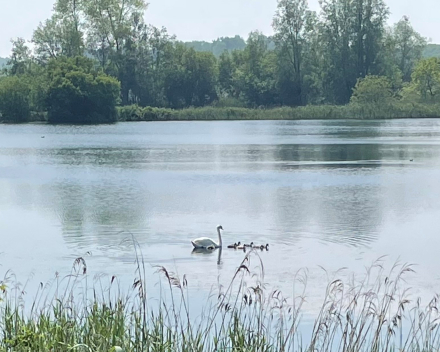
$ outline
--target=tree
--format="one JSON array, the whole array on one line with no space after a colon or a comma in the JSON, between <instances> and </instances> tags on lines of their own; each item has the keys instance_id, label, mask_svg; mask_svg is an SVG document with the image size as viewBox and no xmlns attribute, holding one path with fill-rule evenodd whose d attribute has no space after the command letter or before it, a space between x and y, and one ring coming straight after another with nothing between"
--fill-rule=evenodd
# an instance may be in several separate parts
<instances>
[{"instance_id":1,"label":"tree","mask_svg":"<svg viewBox=\"0 0 440 352\"><path fill-rule=\"evenodd\" d=\"M303 105L305 99L303 89L303 60L305 45L306 35L305 31L308 12L308 7L307 0L278 0L278 4L277 11L273 20L273 27L275 31L275 40L278 50L279 59L283 67L287 68L282 76L284 84L282 90L291 92L292 96L290 100L293 105Z\"/></svg>"},{"instance_id":2,"label":"tree","mask_svg":"<svg viewBox=\"0 0 440 352\"><path fill-rule=\"evenodd\" d=\"M385 31L385 23L388 16L388 9L383 0L321 0L320 29L325 57L323 64L323 82L325 92L331 92L327 96L327 100L340 104L348 103L352 90L358 79L370 74L380 74L380 54L383 47L383 38Z\"/></svg>"},{"instance_id":3,"label":"tree","mask_svg":"<svg viewBox=\"0 0 440 352\"><path fill-rule=\"evenodd\" d=\"M358 79L351 98L351 103L366 104L383 104L387 103L392 99L393 93L391 88L391 84L387 77L381 76L376 76L370 75L363 78Z\"/></svg>"},{"instance_id":4,"label":"tree","mask_svg":"<svg viewBox=\"0 0 440 352\"><path fill-rule=\"evenodd\" d=\"M86 22L88 49L99 61L105 72L117 78L121 83L123 104L128 104L130 91L136 88L132 76L127 70L132 64L125 61L126 58L133 59L132 55L125 55L128 51L132 50L132 37L133 33L141 31L145 33L146 27L142 20L144 12L147 7L147 3L143 0L82 0Z\"/></svg>"},{"instance_id":5,"label":"tree","mask_svg":"<svg viewBox=\"0 0 440 352\"><path fill-rule=\"evenodd\" d=\"M89 49L98 57L104 66L111 63L119 67L122 53L126 42L130 35L134 17L141 18L145 9L148 7L144 0L83 0L84 10L87 22L88 38Z\"/></svg>"},{"instance_id":6,"label":"tree","mask_svg":"<svg viewBox=\"0 0 440 352\"><path fill-rule=\"evenodd\" d=\"M353 11L354 9L353 32L355 40L353 44L353 48L356 53L357 73L358 77L364 77L378 72L378 59L382 46L383 38L385 31L385 24L389 14L389 10L384 1L385 0L354 0Z\"/></svg>"},{"instance_id":7,"label":"tree","mask_svg":"<svg viewBox=\"0 0 440 352\"><path fill-rule=\"evenodd\" d=\"M220 56L218 61L219 71L218 81L220 90L221 93L229 96L233 96L233 76L235 69L231 56L231 55L228 51L224 51Z\"/></svg>"},{"instance_id":8,"label":"tree","mask_svg":"<svg viewBox=\"0 0 440 352\"><path fill-rule=\"evenodd\" d=\"M419 93L423 100L428 101L434 101L440 93L440 58L430 58L419 61L414 70L412 74L412 84L417 92Z\"/></svg>"},{"instance_id":9,"label":"tree","mask_svg":"<svg viewBox=\"0 0 440 352\"><path fill-rule=\"evenodd\" d=\"M46 101L48 113L48 118L50 123L108 123L116 121L116 112L115 108L119 98L120 86L119 82L115 79L95 70L93 61L82 57L74 58L61 58L49 61L48 68L48 74L49 86Z\"/></svg>"},{"instance_id":10,"label":"tree","mask_svg":"<svg viewBox=\"0 0 440 352\"><path fill-rule=\"evenodd\" d=\"M14 75L18 75L26 73L28 71L31 64L31 52L29 48L26 44L26 41L22 38L18 38L11 41L13 45L12 52L11 56L8 62L9 70L9 74Z\"/></svg>"},{"instance_id":11,"label":"tree","mask_svg":"<svg viewBox=\"0 0 440 352\"><path fill-rule=\"evenodd\" d=\"M393 53L395 62L403 74L403 80L407 82L410 81L412 72L416 63L422 58L424 50L427 44L426 39L413 29L408 17L405 16L396 24L394 26L391 34L394 47Z\"/></svg>"},{"instance_id":12,"label":"tree","mask_svg":"<svg viewBox=\"0 0 440 352\"><path fill-rule=\"evenodd\" d=\"M24 122L28 121L30 114L30 101L29 97L30 93L30 88L24 77L14 76L0 78L0 110L3 120L9 122Z\"/></svg>"},{"instance_id":13,"label":"tree","mask_svg":"<svg viewBox=\"0 0 440 352\"><path fill-rule=\"evenodd\" d=\"M217 98L216 91L216 85L217 73L216 60L213 54L208 52L196 52L193 48L188 48L181 44L177 44L173 52L173 60L167 68L165 79L165 92L169 105L175 108L179 108L191 106L202 106L210 103Z\"/></svg>"},{"instance_id":14,"label":"tree","mask_svg":"<svg viewBox=\"0 0 440 352\"><path fill-rule=\"evenodd\" d=\"M240 54L233 55L233 60L235 61L236 69L233 76L234 88L238 95L243 98L248 105L253 106L267 106L276 104L278 100L276 76L276 55L274 51L269 51L267 47L267 37L258 32L251 32L247 41L247 45L244 51Z\"/></svg>"},{"instance_id":15,"label":"tree","mask_svg":"<svg viewBox=\"0 0 440 352\"><path fill-rule=\"evenodd\" d=\"M326 54L323 61L323 89L327 101L332 103L343 104L348 102L357 78L354 56L350 46L353 36L353 8L351 0L323 0L319 2L321 7L319 29L322 39L322 49Z\"/></svg>"},{"instance_id":16,"label":"tree","mask_svg":"<svg viewBox=\"0 0 440 352\"><path fill-rule=\"evenodd\" d=\"M82 0L57 0L54 7L54 13L51 18L40 24L33 34L32 42L34 43L35 47L34 51L38 59L43 62L61 55L71 57L80 56L84 54L84 16L82 10Z\"/></svg>"}]
</instances>

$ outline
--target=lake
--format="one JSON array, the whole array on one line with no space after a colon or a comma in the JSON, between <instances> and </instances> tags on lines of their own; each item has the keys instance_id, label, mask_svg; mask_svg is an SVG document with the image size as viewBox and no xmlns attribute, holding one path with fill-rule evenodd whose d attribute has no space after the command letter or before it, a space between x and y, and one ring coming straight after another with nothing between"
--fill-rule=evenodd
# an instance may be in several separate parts
<instances>
[{"instance_id":1,"label":"lake","mask_svg":"<svg viewBox=\"0 0 440 352\"><path fill-rule=\"evenodd\" d=\"M290 295L297 270L308 268L308 303L318 305L324 294L327 277L339 269L360 276L376 258L386 255L385 262L391 265L397 260L417 264L409 282L415 295L428 298L437 292L440 284L439 262L440 234L440 119L385 121L334 120L330 121L247 121L122 123L100 126L0 125L0 276L11 269L22 283L31 278L29 288L54 277L55 273L68 274L76 257L84 256L90 274L116 275L127 288L134 279L134 251L127 239L132 235L138 241L146 263L151 295L157 294L156 264L187 277L190 293L197 298L219 284L227 284L246 254L242 251L224 248L218 264L218 250L211 253L192 253L191 239L202 236L217 238L216 225L222 224L224 244L239 242L270 243L269 251L259 252L264 268L264 282Z\"/></svg>"}]
</instances>

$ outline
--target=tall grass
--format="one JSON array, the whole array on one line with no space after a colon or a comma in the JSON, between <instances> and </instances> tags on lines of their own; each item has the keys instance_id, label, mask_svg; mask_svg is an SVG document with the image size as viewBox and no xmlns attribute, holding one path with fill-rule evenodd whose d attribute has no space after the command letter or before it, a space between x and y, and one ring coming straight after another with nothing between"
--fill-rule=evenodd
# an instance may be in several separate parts
<instances>
[{"instance_id":1,"label":"tall grass","mask_svg":"<svg viewBox=\"0 0 440 352\"><path fill-rule=\"evenodd\" d=\"M89 286L86 261L82 258L76 259L71 274L64 278L56 277L53 282L40 287L30 308L24 305L25 288L12 285L13 277L7 277L1 286L2 296L0 322L0 351L149 351L154 352L189 351L193 352L224 351L274 352L285 351L339 351L343 352L382 351L437 351L440 347L438 297L434 297L425 307L420 301L410 302L408 289L403 288L405 276L413 270L410 265L395 265L388 273L379 260L370 267L363 278L346 280L338 279L329 282L323 296L322 305L306 339L302 337L301 320L306 299L307 270L298 272L293 283L295 288L293 297L288 298L279 291L268 289L264 283L264 267L256 252L250 252L238 266L228 286L221 287L204 302L201 311L195 316L191 311L187 276L180 277L163 267L156 268L165 285L158 302L148 302L144 262L137 247L136 274L131 288L124 290L113 276L106 283L103 277L96 277L93 284ZM251 261L256 261L260 270L256 272L251 270Z\"/></svg>"},{"instance_id":2,"label":"tall grass","mask_svg":"<svg viewBox=\"0 0 440 352\"><path fill-rule=\"evenodd\" d=\"M307 120L330 119L384 119L407 118L440 118L440 104L425 104L396 101L388 104L376 105L348 104L343 106L329 105L312 105L301 107L286 107L255 109L241 107L213 106L175 110L166 108L146 107L131 105L117 108L117 121L201 121L224 120ZM47 113L30 112L29 122L47 122ZM0 122L8 122L0 114Z\"/></svg>"},{"instance_id":3,"label":"tall grass","mask_svg":"<svg viewBox=\"0 0 440 352\"><path fill-rule=\"evenodd\" d=\"M253 109L237 107L214 107L188 108L180 110L175 110L163 108L141 107L135 105L120 107L118 109L119 121L178 121L197 120L201 121L212 120L300 120L323 119L382 119L405 118L429 118L440 117L440 104L421 104L415 103L393 102L393 103L378 105L371 105L351 104L343 106L323 105L318 106L312 105L301 107L283 107L267 109Z\"/></svg>"}]
</instances>

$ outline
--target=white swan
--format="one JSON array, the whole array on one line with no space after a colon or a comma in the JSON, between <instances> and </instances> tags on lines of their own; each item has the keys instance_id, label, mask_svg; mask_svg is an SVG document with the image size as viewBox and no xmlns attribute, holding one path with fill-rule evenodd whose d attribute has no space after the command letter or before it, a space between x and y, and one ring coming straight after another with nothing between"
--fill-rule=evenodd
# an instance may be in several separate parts
<instances>
[{"instance_id":1,"label":"white swan","mask_svg":"<svg viewBox=\"0 0 440 352\"><path fill-rule=\"evenodd\" d=\"M220 224L217 228L219 243L217 243L213 240L209 238L205 237L201 237L193 240L191 242L195 248L213 249L222 247L222 240L220 230L224 230Z\"/></svg>"}]
</instances>

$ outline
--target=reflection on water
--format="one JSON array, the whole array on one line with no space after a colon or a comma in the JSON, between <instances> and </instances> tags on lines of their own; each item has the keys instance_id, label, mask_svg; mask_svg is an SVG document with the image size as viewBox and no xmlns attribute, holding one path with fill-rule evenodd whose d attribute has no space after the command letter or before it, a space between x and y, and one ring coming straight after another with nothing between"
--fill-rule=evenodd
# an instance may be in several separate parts
<instances>
[{"instance_id":1,"label":"reflection on water","mask_svg":"<svg viewBox=\"0 0 440 352\"><path fill-rule=\"evenodd\" d=\"M133 251L123 240L132 234L140 242L146 263L172 266L192 278L196 289L209 289L220 278L229 279L244 256L243 252L228 249L204 252L191 251L190 238L215 235L215 227L219 222L225 226L224 239L227 243L240 242L270 243L271 251L259 253L265 265L266 281L289 291L294 273L301 267L316 268L321 265L332 270L347 266L356 272L383 254L421 264L417 285L428 292L438 282L436 245L440 208L440 120L362 121L299 121L126 123L110 126L90 126L0 125L0 233L2 244L2 271L10 268L26 277L32 270L43 278L71 265L71 259L87 252L94 253L88 260L97 272L116 273L123 277L133 273ZM311 289L321 290L320 275L310 269Z\"/></svg>"},{"instance_id":2,"label":"reflection on water","mask_svg":"<svg viewBox=\"0 0 440 352\"><path fill-rule=\"evenodd\" d=\"M196 248L194 248L191 253L193 255L206 255L210 256L214 254L215 253L217 253L217 264L220 265L221 263L222 248L214 249Z\"/></svg>"}]
</instances>

